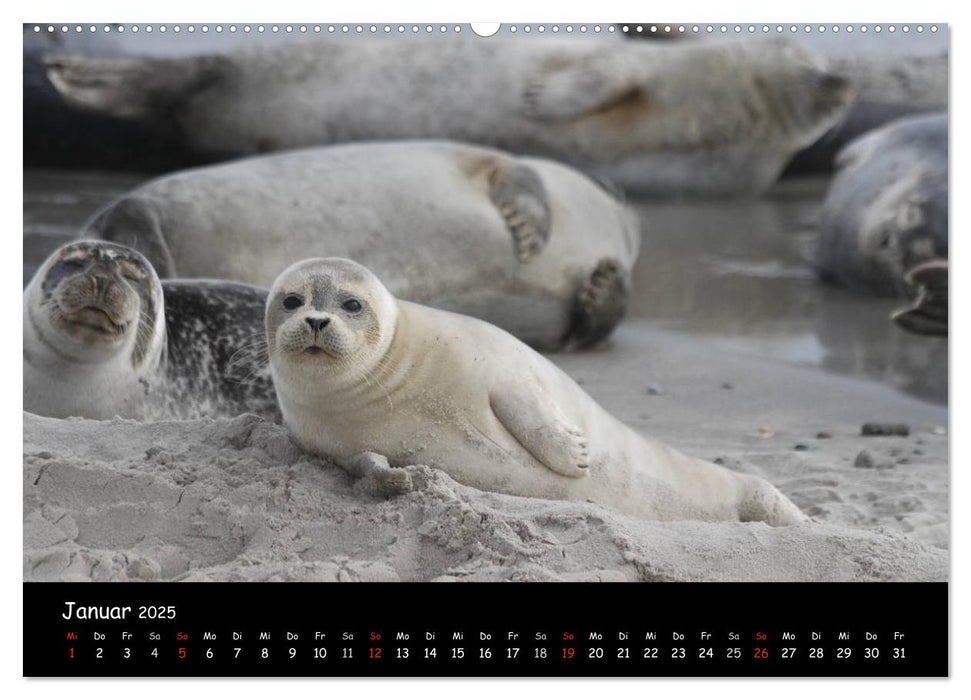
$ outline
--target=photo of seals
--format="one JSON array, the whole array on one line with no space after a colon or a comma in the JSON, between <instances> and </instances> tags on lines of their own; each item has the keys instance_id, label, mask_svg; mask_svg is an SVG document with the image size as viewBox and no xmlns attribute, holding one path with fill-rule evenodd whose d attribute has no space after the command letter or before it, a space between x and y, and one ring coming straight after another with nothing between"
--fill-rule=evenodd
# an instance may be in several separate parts
<instances>
[{"instance_id":1,"label":"photo of seals","mask_svg":"<svg viewBox=\"0 0 971 700\"><path fill-rule=\"evenodd\" d=\"M930 114L902 119L867 134L852 142L841 151L837 161L838 171L829 188L822 210L815 265L821 278L853 289L883 296L908 296L910 289L906 275L921 264L936 260L946 261L948 256L948 120L946 114Z\"/></svg>"},{"instance_id":2,"label":"photo of seals","mask_svg":"<svg viewBox=\"0 0 971 700\"><path fill-rule=\"evenodd\" d=\"M443 470L460 483L484 490L538 498L595 502L635 516L659 520L760 521L782 526L808 520L793 504L766 481L687 456L639 434L608 414L559 368L502 330L479 320L395 299L372 272L351 260L335 258L303 260L284 271L271 287L266 308L266 333L270 365L285 424L305 449L362 471L360 463L371 452L386 457L391 467L422 464Z\"/></svg>"},{"instance_id":3,"label":"photo of seals","mask_svg":"<svg viewBox=\"0 0 971 700\"><path fill-rule=\"evenodd\" d=\"M53 418L75 416L103 420L118 416L146 420L230 416L252 412L274 422L280 419L268 370L260 355L262 319L266 290L230 282L170 280L162 283L146 259L136 251L109 242L81 241L62 246L49 257L23 292L23 336L24 410Z\"/></svg>"},{"instance_id":4,"label":"photo of seals","mask_svg":"<svg viewBox=\"0 0 971 700\"><path fill-rule=\"evenodd\" d=\"M162 277L223 278L268 287L283 267L309 256L343 256L358 259L381 275L396 296L481 318L504 329L533 346L548 349L590 347L606 338L623 317L628 302L630 273L639 251L640 235L636 216L604 187L568 166L542 159L518 158L499 151L454 143L417 141L342 145L252 158L223 165L184 171L149 182L100 211L85 227L83 235L131 246L144 254Z\"/></svg>"},{"instance_id":5,"label":"photo of seals","mask_svg":"<svg viewBox=\"0 0 971 700\"><path fill-rule=\"evenodd\" d=\"M742 42L633 42L534 37L529 40L430 38L421 42L361 38L355 42L298 41L219 54L172 58L98 57L53 53L47 57L48 79L68 105L102 115L134 121L210 161L304 147L352 141L425 138L452 139L560 160L610 178L629 191L657 194L757 194L767 190L796 151L811 144L840 119L852 96L848 80L826 68L820 57L796 43L773 40Z\"/></svg>"}]
</instances>

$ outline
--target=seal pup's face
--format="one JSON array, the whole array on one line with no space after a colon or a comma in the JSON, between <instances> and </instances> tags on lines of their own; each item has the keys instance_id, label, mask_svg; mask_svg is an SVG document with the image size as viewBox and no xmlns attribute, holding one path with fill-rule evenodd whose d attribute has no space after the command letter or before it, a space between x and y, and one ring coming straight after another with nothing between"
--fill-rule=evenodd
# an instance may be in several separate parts
<instances>
[{"instance_id":1,"label":"seal pup's face","mask_svg":"<svg viewBox=\"0 0 971 700\"><path fill-rule=\"evenodd\" d=\"M290 372L307 373L316 377L357 381L378 364L393 339L397 314L395 299L371 272L355 262L340 258L307 259L288 268L275 281L268 298L265 320L270 359L275 371L285 367Z\"/></svg>"},{"instance_id":2,"label":"seal pup's face","mask_svg":"<svg viewBox=\"0 0 971 700\"><path fill-rule=\"evenodd\" d=\"M102 361L129 348L132 368L141 366L154 343L163 311L161 283L146 259L136 251L116 244L98 241L80 241L63 246L55 251L40 268L25 291L25 322L29 321L41 342L55 355L64 360L85 363Z\"/></svg>"}]
</instances>

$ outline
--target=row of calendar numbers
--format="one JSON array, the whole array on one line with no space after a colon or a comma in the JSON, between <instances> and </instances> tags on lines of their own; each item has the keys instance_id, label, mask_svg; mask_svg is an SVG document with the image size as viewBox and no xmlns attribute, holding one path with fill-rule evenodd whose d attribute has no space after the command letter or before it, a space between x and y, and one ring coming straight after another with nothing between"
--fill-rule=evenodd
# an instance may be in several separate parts
<instances>
[{"instance_id":1,"label":"row of calendar numbers","mask_svg":"<svg viewBox=\"0 0 971 700\"><path fill-rule=\"evenodd\" d=\"M416 657L425 660L449 659L458 661L473 658L488 660L502 654L502 659L515 660L526 654L530 658L540 660L556 658L567 661L578 658L597 660L612 656L618 660L667 658L678 660L693 658L704 660L720 657L730 660L740 660L747 657L755 660L807 658L813 660L832 658L843 660L859 657L866 659L890 658L895 660L906 659L906 647L881 648L876 646L857 648L849 647L755 647L751 648L702 646L695 648L683 646L667 647L617 647L616 650L599 646L579 649L573 646L524 648L518 647L442 647L413 648L405 646L388 648L389 654L385 653L385 647L373 646L365 648L343 647L331 650L324 646L272 648L268 646L244 647L195 647L179 646L170 648L153 646L142 653L156 659L168 654L180 659L199 656L211 660L222 654L234 659L268 659L282 653L284 658L294 659L306 655L321 661L329 659L352 660L363 654L366 659L378 661L386 658L408 660ZM97 659L105 659L112 650L101 645L88 650L88 656ZM123 659L133 658L137 650L129 645L114 650ZM67 649L68 658L75 659L85 655L82 650L72 646Z\"/></svg>"}]
</instances>

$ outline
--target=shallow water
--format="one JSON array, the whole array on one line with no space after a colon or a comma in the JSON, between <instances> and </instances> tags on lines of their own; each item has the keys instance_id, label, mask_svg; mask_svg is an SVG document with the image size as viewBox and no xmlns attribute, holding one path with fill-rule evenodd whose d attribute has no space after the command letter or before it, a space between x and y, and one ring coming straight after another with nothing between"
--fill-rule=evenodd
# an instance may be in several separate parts
<instances>
[{"instance_id":1,"label":"shallow water","mask_svg":"<svg viewBox=\"0 0 971 700\"><path fill-rule=\"evenodd\" d=\"M630 311L632 325L657 326L696 335L718 347L875 380L935 403L947 403L947 341L908 335L889 322L888 315L901 301L873 298L818 283L808 262L815 221L826 185L824 177L783 181L766 197L756 200L690 200L676 203L644 201L632 202L644 220L640 259L634 273L634 294ZM130 174L44 170L24 171L24 284L50 251L73 237L86 219L102 205L148 178Z\"/></svg>"},{"instance_id":2,"label":"shallow water","mask_svg":"<svg viewBox=\"0 0 971 700\"><path fill-rule=\"evenodd\" d=\"M722 347L880 381L912 395L937 403L948 403L948 351L946 339L919 337L903 332L888 320L890 311L901 306L902 300L878 298L819 283L811 265L814 229L827 184L825 177L784 180L766 197L756 200L688 201L677 203L639 202L633 204L642 217L642 247L634 278L634 296L630 316L656 325L701 336Z\"/></svg>"}]
</instances>

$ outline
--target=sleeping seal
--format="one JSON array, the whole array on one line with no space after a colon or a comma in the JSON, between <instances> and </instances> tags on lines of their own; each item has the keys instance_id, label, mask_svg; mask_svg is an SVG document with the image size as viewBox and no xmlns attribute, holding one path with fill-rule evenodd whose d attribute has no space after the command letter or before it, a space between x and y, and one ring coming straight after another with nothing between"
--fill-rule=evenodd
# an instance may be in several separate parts
<instances>
[{"instance_id":1,"label":"sleeping seal","mask_svg":"<svg viewBox=\"0 0 971 700\"><path fill-rule=\"evenodd\" d=\"M531 344L541 348L586 347L606 338L623 316L628 302L630 273L640 246L636 216L602 187L570 167L546 160L514 157L499 151L445 142L402 142L335 146L260 157L175 174L148 183L99 212L86 227L85 235L131 246L144 254L162 277L206 277L235 280L268 287L281 269L307 256L347 256L357 258L383 276L396 296L484 318Z\"/></svg>"},{"instance_id":2,"label":"sleeping seal","mask_svg":"<svg viewBox=\"0 0 971 700\"><path fill-rule=\"evenodd\" d=\"M203 281L168 281L162 284L148 262L138 252L109 242L81 241L60 247L44 262L23 293L23 336L24 410L46 416L108 419L117 416L140 419L215 417L254 413L270 420L280 421L268 368L254 348L262 348L262 316L267 291L241 284Z\"/></svg>"},{"instance_id":3,"label":"sleeping seal","mask_svg":"<svg viewBox=\"0 0 971 700\"><path fill-rule=\"evenodd\" d=\"M271 287L265 316L270 365L284 421L304 449L358 469L370 452L386 457L393 468L419 463L444 470L458 482L484 490L538 498L591 501L640 517L669 520L686 519L742 521L760 520L775 525L803 522L806 516L766 481L689 457L637 433L607 413L560 369L511 335L480 320L395 299L371 271L347 259L328 258L302 261L284 271Z\"/></svg>"},{"instance_id":4,"label":"sleeping seal","mask_svg":"<svg viewBox=\"0 0 971 700\"><path fill-rule=\"evenodd\" d=\"M262 46L227 54L176 58L92 57L52 54L47 62L49 79L68 104L104 115L141 122L210 160L349 141L439 138L483 144L515 152L554 158L605 175L627 189L650 193L749 194L767 190L795 151L812 143L842 116L851 98L847 80L825 69L819 58L798 44L779 41L657 43L541 38L527 40L428 38L418 41L376 38L353 41L314 40Z\"/></svg>"},{"instance_id":5,"label":"sleeping seal","mask_svg":"<svg viewBox=\"0 0 971 700\"><path fill-rule=\"evenodd\" d=\"M920 264L934 260L946 260L948 256L948 123L946 114L931 114L897 120L852 142L841 151L837 159L838 172L831 184L823 206L816 260L821 278L852 288L884 296L907 296L911 289L905 276Z\"/></svg>"}]
</instances>

